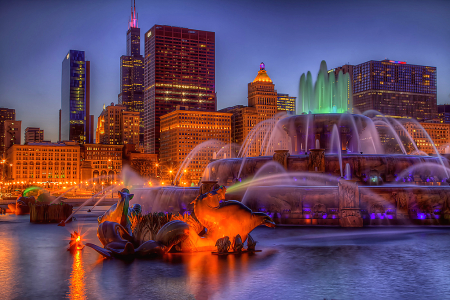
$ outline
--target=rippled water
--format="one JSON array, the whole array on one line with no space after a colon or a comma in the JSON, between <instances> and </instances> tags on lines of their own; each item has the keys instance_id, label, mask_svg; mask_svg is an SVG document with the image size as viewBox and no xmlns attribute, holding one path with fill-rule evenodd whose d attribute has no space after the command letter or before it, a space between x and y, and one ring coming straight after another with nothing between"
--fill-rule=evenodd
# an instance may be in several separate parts
<instances>
[{"instance_id":1,"label":"rippled water","mask_svg":"<svg viewBox=\"0 0 450 300\"><path fill-rule=\"evenodd\" d=\"M256 247L264 251L251 255L218 257L209 253L179 254L170 254L163 258L131 261L105 260L92 249L87 248L73 255L66 251L70 229L81 229L85 241L100 244L96 236L96 218L82 219L62 227L51 224L29 224L29 216L0 216L0 299L84 299L214 299L420 299L429 298L442 299L450 297L450 228L424 227L404 227L351 229L319 227L299 227L257 228L252 235L259 243Z\"/></svg>"}]
</instances>

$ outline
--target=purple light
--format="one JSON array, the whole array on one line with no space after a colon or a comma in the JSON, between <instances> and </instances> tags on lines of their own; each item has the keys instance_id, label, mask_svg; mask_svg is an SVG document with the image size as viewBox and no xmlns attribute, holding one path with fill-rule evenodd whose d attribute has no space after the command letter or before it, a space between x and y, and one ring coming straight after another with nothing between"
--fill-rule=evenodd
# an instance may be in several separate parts
<instances>
[{"instance_id":1,"label":"purple light","mask_svg":"<svg viewBox=\"0 0 450 300\"><path fill-rule=\"evenodd\" d=\"M321 217L324 219L326 219L327 215L325 214Z\"/></svg>"},{"instance_id":2,"label":"purple light","mask_svg":"<svg viewBox=\"0 0 450 300\"><path fill-rule=\"evenodd\" d=\"M333 215L332 218L335 219L336 217L336 215Z\"/></svg>"},{"instance_id":3,"label":"purple light","mask_svg":"<svg viewBox=\"0 0 450 300\"><path fill-rule=\"evenodd\" d=\"M389 220L390 219L393 219L393 216L392 215L388 215Z\"/></svg>"},{"instance_id":4,"label":"purple light","mask_svg":"<svg viewBox=\"0 0 450 300\"><path fill-rule=\"evenodd\" d=\"M375 219L375 214L373 212L371 215L371 219Z\"/></svg>"}]
</instances>

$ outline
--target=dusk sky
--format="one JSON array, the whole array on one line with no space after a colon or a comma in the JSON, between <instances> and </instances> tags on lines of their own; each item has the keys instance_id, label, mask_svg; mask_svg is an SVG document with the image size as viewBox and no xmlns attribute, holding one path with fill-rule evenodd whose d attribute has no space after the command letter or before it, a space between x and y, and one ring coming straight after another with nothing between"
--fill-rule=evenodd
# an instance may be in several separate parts
<instances>
[{"instance_id":1,"label":"dusk sky","mask_svg":"<svg viewBox=\"0 0 450 300\"><path fill-rule=\"evenodd\" d=\"M169 25L216 32L216 89L219 108L241 104L247 105L247 84L255 78L261 62L265 63L268 74L272 79L278 92L297 96L300 73L310 70L316 76L321 60L326 60L329 69L348 63L357 64L370 60L381 60L385 58L404 61L412 64L437 66L438 90L438 103L450 103L450 1L322 1L318 0L300 1L160 1L136 0L142 42L144 33L155 24ZM58 113L60 106L62 61L70 49L86 51L86 60L91 60L91 113L97 118L101 112L103 104L117 103L119 90L120 58L126 51L126 33L130 16L130 1L125 0L89 1L59 1L16 0L2 2L0 6L0 27L2 64L0 71L0 107L15 108L17 120L22 120L22 133L27 126L40 127L45 130L45 139L56 141L58 136ZM140 54L144 53L143 41Z\"/></svg>"}]
</instances>

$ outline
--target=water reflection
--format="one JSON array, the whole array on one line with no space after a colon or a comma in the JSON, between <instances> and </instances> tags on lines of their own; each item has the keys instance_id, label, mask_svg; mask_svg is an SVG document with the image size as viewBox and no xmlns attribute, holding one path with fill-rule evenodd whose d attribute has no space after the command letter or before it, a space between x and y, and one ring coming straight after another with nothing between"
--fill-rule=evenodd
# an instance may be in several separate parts
<instances>
[{"instance_id":1,"label":"water reflection","mask_svg":"<svg viewBox=\"0 0 450 300\"><path fill-rule=\"evenodd\" d=\"M82 256L81 251L76 251L74 254L74 258L72 266L72 272L70 278L70 285L69 287L70 291L68 297L70 299L87 299L85 292L85 269L84 271Z\"/></svg>"},{"instance_id":2,"label":"water reflection","mask_svg":"<svg viewBox=\"0 0 450 300\"><path fill-rule=\"evenodd\" d=\"M15 294L15 290L17 283L16 273L20 272L16 263L17 259L16 243L16 239L12 236L8 236L6 232L0 232L0 295L2 299L10 299L14 298Z\"/></svg>"},{"instance_id":3,"label":"water reflection","mask_svg":"<svg viewBox=\"0 0 450 300\"><path fill-rule=\"evenodd\" d=\"M194 295L196 299L207 299L216 295L222 290L237 288L239 279L241 273L246 273L250 262L257 259L253 254L230 255L224 256L213 255L209 252L199 252L201 253L181 254L172 253L165 256L164 260L172 264L180 264L184 266L187 279L187 287L190 293Z\"/></svg>"}]
</instances>

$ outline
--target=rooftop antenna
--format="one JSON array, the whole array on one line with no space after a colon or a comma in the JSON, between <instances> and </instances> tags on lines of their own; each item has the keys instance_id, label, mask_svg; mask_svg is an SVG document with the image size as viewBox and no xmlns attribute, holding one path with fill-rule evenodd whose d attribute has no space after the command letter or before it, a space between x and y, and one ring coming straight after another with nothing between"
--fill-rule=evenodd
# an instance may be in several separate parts
<instances>
[{"instance_id":1,"label":"rooftop antenna","mask_svg":"<svg viewBox=\"0 0 450 300\"><path fill-rule=\"evenodd\" d=\"M136 0L132 0L131 11L131 17L129 23L129 28L137 28L138 26L138 16L136 12L135 1Z\"/></svg>"}]
</instances>

